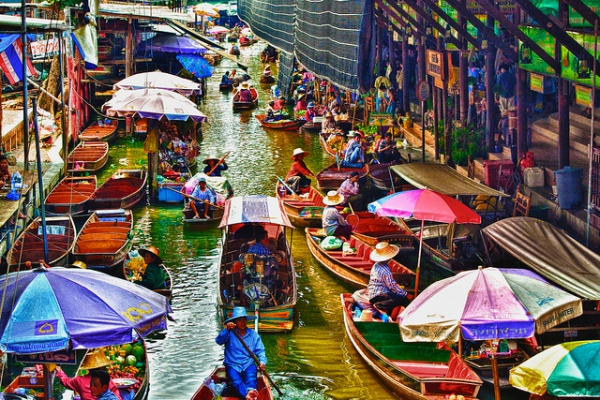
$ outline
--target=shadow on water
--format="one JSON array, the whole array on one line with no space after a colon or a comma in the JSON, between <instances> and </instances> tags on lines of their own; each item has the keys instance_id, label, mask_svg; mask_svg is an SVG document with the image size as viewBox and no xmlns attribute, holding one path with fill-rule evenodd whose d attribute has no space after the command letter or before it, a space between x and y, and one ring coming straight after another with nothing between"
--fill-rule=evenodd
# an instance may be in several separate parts
<instances>
[{"instance_id":1,"label":"shadow on water","mask_svg":"<svg viewBox=\"0 0 600 400\"><path fill-rule=\"evenodd\" d=\"M174 279L173 314L175 322L170 322L168 332L148 338L149 355L151 366L151 384L150 399L189 399L211 370L222 362L223 349L213 341L220 329L216 309L218 262L221 246L221 233L216 227L204 230L184 228L181 222L181 210L179 205L158 204L141 206L135 210L135 247L154 245L159 248L164 262L171 270ZM396 399L367 368L345 335L339 294L350 290L332 278L310 254L302 230L295 230L291 236L293 253L297 266L299 296L297 309L298 323L291 333L263 335L269 361L268 369L287 399ZM273 195L277 176L284 177L291 163L293 148L300 147L311 153L306 160L309 167L315 173L334 161L321 150L317 135L293 132L266 132L254 116L262 112L269 97L270 85L258 86L260 103L257 110L232 112L231 94L219 92L218 85L223 71L235 68L234 64L225 59L208 82L208 90L200 108L210 118L203 128L202 148L199 163L208 155L215 154L219 156L229 152L227 175L237 195L256 194ZM111 152L110 164L99 179L104 180L118 168L137 168L147 165L142 140L121 138ZM256 83L263 68L258 59L263 43L242 48L242 61L250 66L249 73ZM429 268L424 266L425 276Z\"/></svg>"}]
</instances>

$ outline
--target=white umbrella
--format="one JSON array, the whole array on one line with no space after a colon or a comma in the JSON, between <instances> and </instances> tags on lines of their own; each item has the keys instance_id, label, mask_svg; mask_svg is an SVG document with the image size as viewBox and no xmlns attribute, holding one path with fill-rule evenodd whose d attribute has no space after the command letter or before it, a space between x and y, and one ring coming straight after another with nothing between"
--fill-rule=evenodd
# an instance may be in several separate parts
<instances>
[{"instance_id":1,"label":"white umbrella","mask_svg":"<svg viewBox=\"0 0 600 400\"><path fill-rule=\"evenodd\" d=\"M126 90L122 89L114 93L112 98L102 105L102 110L106 110L112 108L117 108L125 102L138 98L142 96L159 94L166 97L170 97L179 100L185 99L193 106L195 106L195 103L179 94L179 93L161 89L146 89Z\"/></svg>"},{"instance_id":2,"label":"white umbrella","mask_svg":"<svg viewBox=\"0 0 600 400\"><path fill-rule=\"evenodd\" d=\"M218 17L220 16L218 9L217 9L212 5L208 3L203 3L195 5L193 9L195 14L203 16Z\"/></svg>"},{"instance_id":3,"label":"white umbrella","mask_svg":"<svg viewBox=\"0 0 600 400\"><path fill-rule=\"evenodd\" d=\"M126 78L118 82L114 85L114 89L139 89L150 88L176 91L183 94L190 95L194 92L200 92L201 88L199 83L170 74L159 71L155 71L151 72L148 72L136 74Z\"/></svg>"},{"instance_id":4,"label":"white umbrella","mask_svg":"<svg viewBox=\"0 0 600 400\"><path fill-rule=\"evenodd\" d=\"M136 94L129 96L125 101L121 101L111 108L107 109L107 115L112 116L149 118L160 120L164 118L168 120L186 121L190 118L196 122L202 122L206 121L206 116L198 110L195 104L183 96L173 93L166 95L160 92L151 92L148 90L135 90Z\"/></svg>"}]
</instances>

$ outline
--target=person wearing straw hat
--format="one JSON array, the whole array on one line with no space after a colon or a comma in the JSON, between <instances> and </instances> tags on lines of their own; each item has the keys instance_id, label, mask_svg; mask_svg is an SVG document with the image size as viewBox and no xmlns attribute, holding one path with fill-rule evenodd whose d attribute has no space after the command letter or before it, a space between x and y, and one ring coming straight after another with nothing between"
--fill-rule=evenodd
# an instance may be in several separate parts
<instances>
[{"instance_id":1,"label":"person wearing straw hat","mask_svg":"<svg viewBox=\"0 0 600 400\"><path fill-rule=\"evenodd\" d=\"M242 83L241 82L240 89L238 100L240 102L251 102L253 101L251 92L249 83L246 81Z\"/></svg>"},{"instance_id":2,"label":"person wearing straw hat","mask_svg":"<svg viewBox=\"0 0 600 400\"><path fill-rule=\"evenodd\" d=\"M69 378L60 366L56 366L56 378L58 378L62 385L69 389L78 392L82 400L96 400L96 396L92 394L90 386L92 378L91 374L95 371L106 371L106 367L113 362L106 356L104 348L89 350L86 355L80 366L80 370L88 370L89 374L82 376L77 376L73 378ZM120 400L121 400L121 396L119 390L111 380L108 384L108 389Z\"/></svg>"},{"instance_id":3,"label":"person wearing straw hat","mask_svg":"<svg viewBox=\"0 0 600 400\"><path fill-rule=\"evenodd\" d=\"M307 188L311 186L311 181L307 176L316 177L305 164L304 159L309 153L300 148L295 148L291 157L293 161L292 165L285 178L286 184L296 193L300 192L302 188Z\"/></svg>"},{"instance_id":4,"label":"person wearing straw hat","mask_svg":"<svg viewBox=\"0 0 600 400\"><path fill-rule=\"evenodd\" d=\"M246 399L254 399L258 397L257 384L257 368L264 372L267 363L267 359L264 345L261 338L258 333L251 329L247 329L247 322L255 319L255 316L248 316L244 307L234 307L231 317L224 321L224 328L215 339L216 343L220 345L225 345L224 358L224 363L228 377L232 380L233 385L237 390L241 396L245 396ZM261 364L257 367L250 354L236 336L234 330L238 333L248 347L256 356Z\"/></svg>"},{"instance_id":5,"label":"person wearing straw hat","mask_svg":"<svg viewBox=\"0 0 600 400\"><path fill-rule=\"evenodd\" d=\"M322 123L321 129L322 133L333 133L339 130L335 122L333 114L329 111L327 111L324 115L324 119Z\"/></svg>"},{"instance_id":6,"label":"person wearing straw hat","mask_svg":"<svg viewBox=\"0 0 600 400\"><path fill-rule=\"evenodd\" d=\"M352 233L352 227L344 218L340 213L336 206L341 204L344 200L345 197L335 191L329 191L323 199L323 202L326 206L323 211L322 216L322 228L324 229L328 236L344 237L348 241Z\"/></svg>"},{"instance_id":7,"label":"person wearing straw hat","mask_svg":"<svg viewBox=\"0 0 600 400\"><path fill-rule=\"evenodd\" d=\"M387 242L379 242L370 255L370 259L375 262L371 270L368 286L368 291L369 301L379 312L387 314L394 321L401 309L399 306L405 306L409 303L407 298L408 294L394 279L392 272L387 262L394 258L399 252L399 247Z\"/></svg>"},{"instance_id":8,"label":"person wearing straw hat","mask_svg":"<svg viewBox=\"0 0 600 400\"><path fill-rule=\"evenodd\" d=\"M165 288L165 275L163 270L160 266L163 262L159 255L159 251L155 246L150 246L146 249L142 248L137 251L143 257L146 267L141 280L135 282L147 288L152 290Z\"/></svg>"},{"instance_id":9,"label":"person wearing straw hat","mask_svg":"<svg viewBox=\"0 0 600 400\"><path fill-rule=\"evenodd\" d=\"M204 164L208 164L204 168L203 172L208 175L208 173L212 170L214 171L208 176L221 176L221 171L225 171L229 168L224 159L216 168L214 168L216 164L221 160L214 155L211 155L202 161Z\"/></svg>"}]
</instances>

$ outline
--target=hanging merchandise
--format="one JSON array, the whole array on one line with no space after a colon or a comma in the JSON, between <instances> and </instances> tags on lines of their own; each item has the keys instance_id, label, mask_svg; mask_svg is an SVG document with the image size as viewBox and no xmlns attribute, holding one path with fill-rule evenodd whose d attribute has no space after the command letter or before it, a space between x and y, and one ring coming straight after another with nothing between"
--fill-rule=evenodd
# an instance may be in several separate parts
<instances>
[{"instance_id":1,"label":"hanging merchandise","mask_svg":"<svg viewBox=\"0 0 600 400\"><path fill-rule=\"evenodd\" d=\"M143 146L144 150L147 154L151 154L157 152L158 148L158 139L157 135L156 128L150 130L144 142Z\"/></svg>"}]
</instances>

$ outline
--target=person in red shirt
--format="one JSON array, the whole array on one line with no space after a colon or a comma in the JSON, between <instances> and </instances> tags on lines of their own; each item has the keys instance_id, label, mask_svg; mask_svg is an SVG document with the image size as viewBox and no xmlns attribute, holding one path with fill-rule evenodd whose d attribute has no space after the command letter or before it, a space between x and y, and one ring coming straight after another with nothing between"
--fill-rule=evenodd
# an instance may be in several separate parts
<instances>
[{"instance_id":1,"label":"person in red shirt","mask_svg":"<svg viewBox=\"0 0 600 400\"><path fill-rule=\"evenodd\" d=\"M296 148L293 153L292 158L294 161L290 169L285 178L285 181L288 186L297 193L301 192L302 188L310 187L311 181L307 176L316 177L308 168L303 160L307 154L309 153L300 148Z\"/></svg>"},{"instance_id":2,"label":"person in red shirt","mask_svg":"<svg viewBox=\"0 0 600 400\"><path fill-rule=\"evenodd\" d=\"M81 365L80 368L88 370L88 374L84 376L77 376L73 378L69 378L59 366L56 367L56 376L60 381L63 386L79 393L81 400L95 400L97 397L92 394L90 386L91 378L91 372L94 370L102 370L106 371L106 366L110 365L111 361L104 353L103 348L89 351ZM116 395L119 400L122 398L120 394L119 390L111 380L107 388Z\"/></svg>"}]
</instances>

